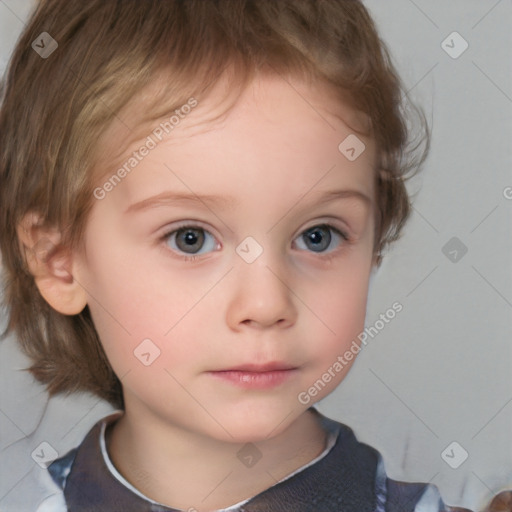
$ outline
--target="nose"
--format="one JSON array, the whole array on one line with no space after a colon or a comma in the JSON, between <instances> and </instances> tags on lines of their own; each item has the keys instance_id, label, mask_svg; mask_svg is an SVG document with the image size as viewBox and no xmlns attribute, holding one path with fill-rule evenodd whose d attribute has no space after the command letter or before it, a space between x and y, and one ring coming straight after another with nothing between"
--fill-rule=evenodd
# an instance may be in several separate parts
<instances>
[{"instance_id":1,"label":"nose","mask_svg":"<svg viewBox=\"0 0 512 512\"><path fill-rule=\"evenodd\" d=\"M233 290L227 311L227 323L232 330L240 331L246 328L264 329L269 328L286 328L292 326L297 320L297 311L294 299L293 285L290 278L290 273L286 271L284 265L278 265L275 258L266 257L269 251L265 251L257 260L250 264L243 261L237 262L236 267L232 273L233 284Z\"/></svg>"}]
</instances>

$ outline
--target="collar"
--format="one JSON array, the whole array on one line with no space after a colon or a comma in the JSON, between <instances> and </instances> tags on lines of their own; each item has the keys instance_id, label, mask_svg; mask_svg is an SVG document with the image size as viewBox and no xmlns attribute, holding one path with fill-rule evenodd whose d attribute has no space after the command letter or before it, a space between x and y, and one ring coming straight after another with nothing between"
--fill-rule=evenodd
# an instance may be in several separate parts
<instances>
[{"instance_id":1,"label":"collar","mask_svg":"<svg viewBox=\"0 0 512 512\"><path fill-rule=\"evenodd\" d=\"M350 428L324 416L315 409L310 408L318 417L323 427L328 433L328 444L323 453L273 486L254 497L218 512L269 512L278 510L282 512L332 512L342 510L346 512L372 512L375 507L375 480L378 452L365 444L358 442ZM111 425L123 414L119 411L104 418L94 425L76 451L71 469L67 477L64 493L68 509L74 512L84 512L92 510L99 512L109 512L116 510L143 512L183 512L156 502L141 493L122 477L110 460L106 449L105 434L106 428Z\"/></svg>"}]
</instances>

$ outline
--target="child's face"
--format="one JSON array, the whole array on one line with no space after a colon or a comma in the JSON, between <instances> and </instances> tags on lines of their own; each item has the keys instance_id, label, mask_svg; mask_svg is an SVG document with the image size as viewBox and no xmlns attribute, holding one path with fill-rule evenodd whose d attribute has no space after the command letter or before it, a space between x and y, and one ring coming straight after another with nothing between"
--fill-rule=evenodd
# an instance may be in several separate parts
<instances>
[{"instance_id":1,"label":"child's face","mask_svg":"<svg viewBox=\"0 0 512 512\"><path fill-rule=\"evenodd\" d=\"M96 200L86 229L84 254L79 256L77 278L87 292L89 308L108 358L123 385L127 415L167 423L218 439L241 442L262 439L282 432L309 406L332 391L345 376L354 359L332 369L364 328L374 229L374 144L363 137L367 149L354 161L349 161L337 147L352 131L328 111L336 104L326 91L278 78L261 78L253 82L224 120L205 123L215 95L201 103L120 182L102 200ZM295 369L264 374L213 372L271 363ZM359 191L368 201L357 195L321 200L322 194L343 190ZM193 199L206 195L219 197L218 202ZM331 224L334 231L322 226L305 236L306 229ZM319 392L307 392L320 379ZM336 230L346 233L353 241L346 241ZM182 226L190 226L192 230L175 233ZM141 144L137 143L127 154L126 160ZM174 200L172 194L192 196ZM182 257L196 255L194 262ZM158 203L148 201L158 195Z\"/></svg>"}]
</instances>

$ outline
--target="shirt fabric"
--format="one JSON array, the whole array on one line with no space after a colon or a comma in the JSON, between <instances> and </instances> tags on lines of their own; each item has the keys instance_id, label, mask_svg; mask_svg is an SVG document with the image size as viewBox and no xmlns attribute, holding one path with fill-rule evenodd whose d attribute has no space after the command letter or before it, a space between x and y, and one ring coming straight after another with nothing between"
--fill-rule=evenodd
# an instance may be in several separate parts
<instances>
[{"instance_id":1,"label":"shirt fabric","mask_svg":"<svg viewBox=\"0 0 512 512\"><path fill-rule=\"evenodd\" d=\"M347 426L324 416L315 409L311 408L327 433L327 446L320 455L266 490L251 498L242 501L217 512L464 512L472 512L467 509L450 507L444 503L436 486L431 484L400 482L387 478L382 458L377 450L357 440L351 429ZM195 512L192 506L186 511L181 511L156 502L143 494L132 485L119 473L110 460L106 447L105 432L123 413L117 412L104 418L95 424L78 447L52 463L43 477L49 495L40 505L35 512Z\"/></svg>"}]
</instances>

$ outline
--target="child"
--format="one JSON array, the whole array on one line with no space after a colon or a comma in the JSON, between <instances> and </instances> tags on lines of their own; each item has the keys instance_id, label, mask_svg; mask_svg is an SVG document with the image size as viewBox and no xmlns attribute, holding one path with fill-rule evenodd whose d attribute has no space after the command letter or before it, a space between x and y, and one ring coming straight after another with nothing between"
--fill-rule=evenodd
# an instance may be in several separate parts
<instances>
[{"instance_id":1,"label":"child","mask_svg":"<svg viewBox=\"0 0 512 512\"><path fill-rule=\"evenodd\" d=\"M411 209L404 179L425 160L429 137L419 158L408 147L403 88L366 8L357 0L188 0L184 1L42 0L30 20L14 52L6 80L0 120L1 239L9 326L34 362L31 371L53 393L90 390L120 409L96 424L78 447L51 463L41 485L48 490L38 512L49 511L342 511L463 510L446 506L433 484L397 482L387 477L380 454L357 440L349 427L321 415L312 405L332 392L345 377L360 349L371 272L381 264L383 248L398 238Z\"/></svg>"}]
</instances>

